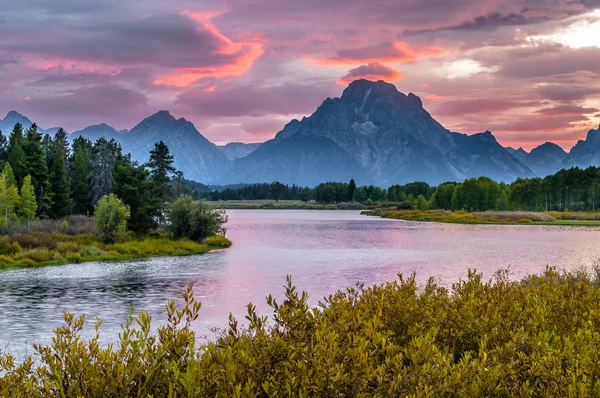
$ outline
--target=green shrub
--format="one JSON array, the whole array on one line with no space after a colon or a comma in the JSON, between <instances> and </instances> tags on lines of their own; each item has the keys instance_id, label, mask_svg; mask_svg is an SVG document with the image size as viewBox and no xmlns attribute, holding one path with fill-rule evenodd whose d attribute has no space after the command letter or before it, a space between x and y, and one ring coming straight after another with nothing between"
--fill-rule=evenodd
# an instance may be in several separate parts
<instances>
[{"instance_id":1,"label":"green shrub","mask_svg":"<svg viewBox=\"0 0 600 398\"><path fill-rule=\"evenodd\" d=\"M126 230L127 221L130 216L130 212L129 207L124 204L116 195L112 194L101 197L96 206L94 215L97 229L102 238L105 243L114 243L119 235L124 233Z\"/></svg>"},{"instance_id":2,"label":"green shrub","mask_svg":"<svg viewBox=\"0 0 600 398\"><path fill-rule=\"evenodd\" d=\"M170 208L170 217L169 230L176 239L186 238L199 242L212 235L224 235L226 231L223 226L227 221L227 217L224 210L208 207L205 202L196 202L189 196L183 196L173 202Z\"/></svg>"},{"instance_id":3,"label":"green shrub","mask_svg":"<svg viewBox=\"0 0 600 398\"><path fill-rule=\"evenodd\" d=\"M210 236L205 239L205 243L210 246L224 248L230 247L231 245L231 241L230 241L226 238L220 235L212 235L214 236Z\"/></svg>"},{"instance_id":4,"label":"green shrub","mask_svg":"<svg viewBox=\"0 0 600 398\"><path fill-rule=\"evenodd\" d=\"M507 272L498 272L494 280L486 282L475 271L449 288L437 285L431 278L423 287L417 284L414 276L367 288L361 285L330 295L315 309L308 304L308 294L298 292L288 278L283 302L278 302L270 296L266 300L272 311L271 322L249 304L244 328L230 315L228 331L199 348L190 324L199 316L200 304L193 299L191 286L184 294L185 307L177 311L174 302L169 302L167 322L153 335L149 314L142 312L128 317L116 346L100 345L99 323L94 337L86 341L80 336L85 318L65 314L65 325L57 329L51 346L34 345L36 357L23 359L18 365L9 354L0 355L0 397L68 396L137 396L264 397L268 396L375 397L405 396L424 397L596 396L600 388L600 279L584 272L562 273L550 268L541 276L530 276L520 281L509 281Z\"/></svg>"}]
</instances>

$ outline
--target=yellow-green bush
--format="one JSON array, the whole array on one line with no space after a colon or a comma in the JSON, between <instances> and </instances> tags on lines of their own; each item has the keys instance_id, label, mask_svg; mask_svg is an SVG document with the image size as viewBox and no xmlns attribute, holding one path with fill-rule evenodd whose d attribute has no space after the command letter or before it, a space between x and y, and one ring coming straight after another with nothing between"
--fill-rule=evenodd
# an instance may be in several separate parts
<instances>
[{"instance_id":1,"label":"yellow-green bush","mask_svg":"<svg viewBox=\"0 0 600 398\"><path fill-rule=\"evenodd\" d=\"M299 293L288 280L284 299L280 304L270 296L266 299L273 311L271 322L257 313L254 306L249 305L244 328L230 316L228 331L211 343L197 348L190 323L197 318L200 305L192 297L190 287L184 294L186 306L178 312L172 302L168 306L168 322L153 336L148 313L140 312L135 320L129 316L116 346L100 346L98 335L88 341L82 339L83 318L65 314L66 325L57 329L52 346L35 346L36 359L28 358L18 366L10 355L0 355L0 397L74 396L98 397L119 396L267 397L272 396L358 397L388 397L397 396L428 397L597 396L600 390L600 279L584 273L562 273L550 268L542 276L530 276L522 281L509 281L507 272L499 272L493 281L486 282L475 272L448 288L437 285L432 279L420 287L413 276L370 288L358 285L325 298L317 309L308 306L306 293Z\"/></svg>"},{"instance_id":2,"label":"yellow-green bush","mask_svg":"<svg viewBox=\"0 0 600 398\"><path fill-rule=\"evenodd\" d=\"M215 235L208 237L205 239L205 243L210 246L215 247L222 248L226 248L231 246L231 241L230 241L226 238L224 236L218 235Z\"/></svg>"}]
</instances>

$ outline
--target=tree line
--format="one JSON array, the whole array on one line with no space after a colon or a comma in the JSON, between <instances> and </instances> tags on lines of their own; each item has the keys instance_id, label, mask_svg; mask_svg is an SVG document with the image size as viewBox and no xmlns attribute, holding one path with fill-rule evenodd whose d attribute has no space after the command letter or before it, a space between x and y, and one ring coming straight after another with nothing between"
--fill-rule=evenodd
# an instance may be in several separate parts
<instances>
[{"instance_id":1,"label":"tree line","mask_svg":"<svg viewBox=\"0 0 600 398\"><path fill-rule=\"evenodd\" d=\"M130 154L123 153L120 144L113 140L99 139L94 143L83 137L76 137L70 145L66 131L60 129L52 136L40 133L35 123L25 130L21 124L16 124L8 137L0 133L0 215L0 223L7 224L20 221L30 223L36 218L60 219L73 214L91 215L96 210L101 199L112 194L126 207L126 212L118 207L109 207L107 220L116 215L126 221L126 229L143 236L163 222L167 211L167 203L190 192L185 183L183 173L173 168L173 159L166 144L160 140L150 152L150 161L146 164L140 164L132 159ZM110 201L99 206L104 209Z\"/></svg>"},{"instance_id":2,"label":"tree line","mask_svg":"<svg viewBox=\"0 0 600 398\"><path fill-rule=\"evenodd\" d=\"M591 166L585 169L577 168L563 169L554 174L541 178L520 178L511 183L499 183L487 177L472 178L461 182L447 182L434 187L424 182L414 182L402 185L393 185L386 189L374 185L357 186L353 180L346 182L324 182L313 188L290 185L274 182L270 184L254 184L197 193L198 197L210 200L289 200L314 201L320 203L358 202L367 204L376 203L386 203L393 204L400 208L435 209L478 211L493 210L560 211L596 211L600 206L600 167Z\"/></svg>"}]
</instances>

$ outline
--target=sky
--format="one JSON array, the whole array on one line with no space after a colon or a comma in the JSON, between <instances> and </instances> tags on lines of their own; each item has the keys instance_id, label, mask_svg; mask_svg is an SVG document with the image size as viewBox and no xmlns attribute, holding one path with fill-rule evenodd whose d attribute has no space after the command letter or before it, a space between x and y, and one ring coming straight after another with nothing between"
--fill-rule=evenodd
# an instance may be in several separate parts
<instances>
[{"instance_id":1,"label":"sky","mask_svg":"<svg viewBox=\"0 0 600 398\"><path fill-rule=\"evenodd\" d=\"M357 78L389 81L404 93L412 92L421 97L427 111L448 129L469 134L490 130L503 145L529 149L550 140L567 149L600 123L600 0L260 0L101 0L1 0L0 5L0 115L16 109L45 128L61 126L72 132L103 121L118 129L131 128L146 116L162 109L189 120L211 141L220 144L232 141L257 142L270 139L292 119L310 115L325 98L339 96L347 84Z\"/></svg>"}]
</instances>

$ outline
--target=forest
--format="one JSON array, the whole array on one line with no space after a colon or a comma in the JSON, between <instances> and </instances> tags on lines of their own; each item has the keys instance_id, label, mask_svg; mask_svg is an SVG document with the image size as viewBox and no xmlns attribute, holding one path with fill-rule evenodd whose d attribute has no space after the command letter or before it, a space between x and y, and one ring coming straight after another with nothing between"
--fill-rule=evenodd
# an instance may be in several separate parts
<instances>
[{"instance_id":1,"label":"forest","mask_svg":"<svg viewBox=\"0 0 600 398\"><path fill-rule=\"evenodd\" d=\"M66 132L60 128L53 136L40 134L35 123L27 130L17 123L8 137L0 133L0 233L0 265L31 265L41 263L77 262L89 259L106 260L158 254L186 254L206 251L211 246L227 246L231 244L224 237L226 217L224 212L194 201L185 185L183 174L173 167L173 157L162 140L151 149L148 164L140 164L124 153L117 141L100 138L94 143L82 137L77 137L70 143Z\"/></svg>"},{"instance_id":2,"label":"forest","mask_svg":"<svg viewBox=\"0 0 600 398\"><path fill-rule=\"evenodd\" d=\"M356 186L354 180L347 182L325 182L313 188L287 185L276 182L269 184L256 184L195 193L199 197L211 200L287 200L314 201L324 203L358 202L368 204L390 204L402 209L416 209L423 210L432 209L478 211L494 210L535 211L596 211L600 205L600 167L591 166L585 169L576 168L563 169L554 174L541 178L518 179L511 183L499 183L487 177L472 178L461 182L447 182L434 187L424 182L415 182L402 185L392 185L388 189L375 186Z\"/></svg>"}]
</instances>

